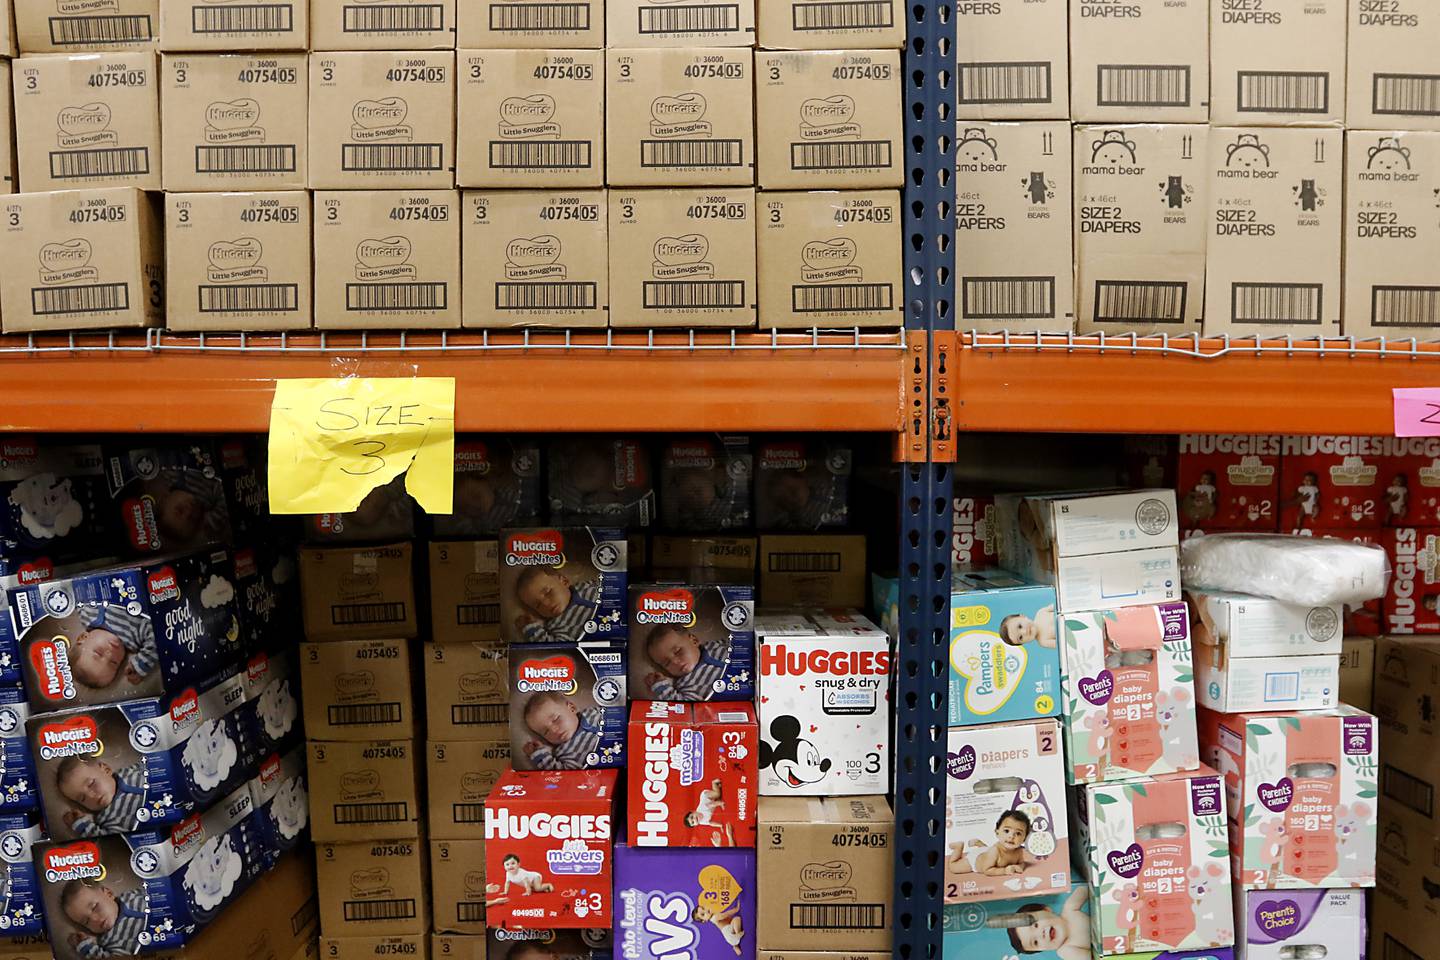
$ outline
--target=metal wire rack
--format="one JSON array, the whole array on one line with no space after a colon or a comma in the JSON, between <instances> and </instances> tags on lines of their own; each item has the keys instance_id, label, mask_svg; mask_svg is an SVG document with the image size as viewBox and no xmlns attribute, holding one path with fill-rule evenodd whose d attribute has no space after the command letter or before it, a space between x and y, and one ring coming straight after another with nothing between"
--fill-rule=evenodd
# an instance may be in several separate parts
<instances>
[{"instance_id":1,"label":"metal wire rack","mask_svg":"<svg viewBox=\"0 0 1440 960\"><path fill-rule=\"evenodd\" d=\"M1197 334L1140 336L1135 334L1077 334L981 333L972 331L962 335L961 348L979 351L1058 351L1081 354L1099 354L1112 353L1160 355L1206 360L1217 360L1227 356L1344 357L1354 359L1440 360L1440 342L1422 342L1414 338L1383 340L1352 337L1299 339L1292 337L1272 338L1220 336L1207 338Z\"/></svg>"}]
</instances>

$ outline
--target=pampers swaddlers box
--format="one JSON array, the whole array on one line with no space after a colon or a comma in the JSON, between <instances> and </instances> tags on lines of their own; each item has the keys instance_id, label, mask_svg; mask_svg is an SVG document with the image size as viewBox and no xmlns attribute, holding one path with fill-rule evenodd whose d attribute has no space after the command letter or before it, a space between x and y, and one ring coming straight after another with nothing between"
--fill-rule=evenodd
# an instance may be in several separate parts
<instances>
[{"instance_id":1,"label":"pampers swaddlers box","mask_svg":"<svg viewBox=\"0 0 1440 960\"><path fill-rule=\"evenodd\" d=\"M947 903L1010 898L1029 893L1041 895L1069 888L1070 861L1063 761L1059 722L1053 718L1026 722L954 728L949 731L946 774L945 899Z\"/></svg>"},{"instance_id":2,"label":"pampers swaddlers box","mask_svg":"<svg viewBox=\"0 0 1440 960\"><path fill-rule=\"evenodd\" d=\"M1243 937L1237 936L1238 955L1243 960L1303 960L1308 957L1336 960L1363 960L1366 956L1366 920L1365 893L1361 890L1318 890L1249 891L1236 898L1245 928Z\"/></svg>"},{"instance_id":3,"label":"pampers swaddlers box","mask_svg":"<svg viewBox=\"0 0 1440 960\"><path fill-rule=\"evenodd\" d=\"M1224 715L1205 710L1201 718L1201 740L1206 758L1224 774L1230 813L1231 847L1239 862L1237 881L1247 888L1367 887L1375 885L1375 820L1378 774L1378 722L1374 716L1344 706L1321 712Z\"/></svg>"},{"instance_id":4,"label":"pampers swaddlers box","mask_svg":"<svg viewBox=\"0 0 1440 960\"><path fill-rule=\"evenodd\" d=\"M1225 806L1220 779L1213 770L1205 769L1125 782L1092 784L1075 790L1077 852L1083 851L1088 879L1096 898L1091 917L1095 953L1108 956L1151 950L1198 950L1231 945L1234 935L1230 865L1225 827Z\"/></svg>"},{"instance_id":5,"label":"pampers swaddlers box","mask_svg":"<svg viewBox=\"0 0 1440 960\"><path fill-rule=\"evenodd\" d=\"M620 960L651 960L664 957L724 958L732 954L743 959L755 957L756 917L756 852L745 849L685 848L643 850L617 845L615 849L615 956Z\"/></svg>"},{"instance_id":6,"label":"pampers swaddlers box","mask_svg":"<svg viewBox=\"0 0 1440 960\"><path fill-rule=\"evenodd\" d=\"M1199 762L1193 699L1192 660L1186 604L1179 602L1061 615L1065 663L1065 733L1070 761L1068 773L1070 783L1096 782L1198 768Z\"/></svg>"},{"instance_id":7,"label":"pampers swaddlers box","mask_svg":"<svg viewBox=\"0 0 1440 960\"><path fill-rule=\"evenodd\" d=\"M1030 583L998 569L955 574L951 602L949 725L962 725L1053 716L1059 711L1060 665L1054 587Z\"/></svg>"}]
</instances>

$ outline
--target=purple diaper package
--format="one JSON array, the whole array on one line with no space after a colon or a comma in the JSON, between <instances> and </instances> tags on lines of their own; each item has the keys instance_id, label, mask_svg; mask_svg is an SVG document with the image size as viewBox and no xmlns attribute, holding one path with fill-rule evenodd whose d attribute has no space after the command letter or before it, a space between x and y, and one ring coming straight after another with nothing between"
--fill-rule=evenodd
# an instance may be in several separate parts
<instances>
[{"instance_id":1,"label":"purple diaper package","mask_svg":"<svg viewBox=\"0 0 1440 960\"><path fill-rule=\"evenodd\" d=\"M1241 960L1301 960L1309 956L1327 957L1331 960L1367 960L1367 939L1365 890L1358 888L1333 889L1249 890L1244 892L1241 908L1244 915L1244 940L1236 944Z\"/></svg>"},{"instance_id":2,"label":"purple diaper package","mask_svg":"<svg viewBox=\"0 0 1440 960\"><path fill-rule=\"evenodd\" d=\"M756 952L756 851L745 848L659 848L639 849L617 844L615 850L614 905L614 949L617 960L647 960L664 955L704 958L738 957L742 960L753 960Z\"/></svg>"}]
</instances>

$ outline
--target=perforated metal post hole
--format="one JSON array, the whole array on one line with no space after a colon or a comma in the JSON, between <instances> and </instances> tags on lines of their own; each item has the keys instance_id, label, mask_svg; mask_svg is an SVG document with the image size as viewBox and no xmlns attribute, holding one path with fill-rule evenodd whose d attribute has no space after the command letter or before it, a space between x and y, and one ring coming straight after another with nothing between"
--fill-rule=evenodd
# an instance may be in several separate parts
<instances>
[{"instance_id":1,"label":"perforated metal post hole","mask_svg":"<svg viewBox=\"0 0 1440 960\"><path fill-rule=\"evenodd\" d=\"M905 325L913 330L953 329L954 211L954 27L951 0L912 0L908 10L908 38L903 70L907 175L905 187L904 256L910 286Z\"/></svg>"}]
</instances>

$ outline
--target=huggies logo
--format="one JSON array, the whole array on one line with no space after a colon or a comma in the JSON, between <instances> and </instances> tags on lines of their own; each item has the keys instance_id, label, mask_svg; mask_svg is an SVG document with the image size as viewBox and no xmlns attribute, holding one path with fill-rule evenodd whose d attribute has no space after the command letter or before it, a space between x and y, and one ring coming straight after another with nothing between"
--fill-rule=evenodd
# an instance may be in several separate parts
<instances>
[{"instance_id":1,"label":"huggies logo","mask_svg":"<svg viewBox=\"0 0 1440 960\"><path fill-rule=\"evenodd\" d=\"M824 98L810 98L803 101L800 110L799 136L802 141L847 138L858 138L862 132L860 126L853 121L856 110L855 100L847 95L836 95Z\"/></svg>"},{"instance_id":2,"label":"huggies logo","mask_svg":"<svg viewBox=\"0 0 1440 960\"><path fill-rule=\"evenodd\" d=\"M98 146L104 144L118 144L118 134L109 128L112 118L112 111L109 105L102 102L94 102L82 105L62 108L57 114L57 145L64 149Z\"/></svg>"},{"instance_id":3,"label":"huggies logo","mask_svg":"<svg viewBox=\"0 0 1440 960\"><path fill-rule=\"evenodd\" d=\"M760 468L766 470L805 470L807 466L806 451L804 445L799 443L772 443L763 447L760 456Z\"/></svg>"},{"instance_id":4,"label":"huggies logo","mask_svg":"<svg viewBox=\"0 0 1440 960\"><path fill-rule=\"evenodd\" d=\"M413 128L404 122L408 114L408 105L403 98L390 97L379 100L360 100L352 108L351 140L362 143L384 140L410 141L413 137Z\"/></svg>"},{"instance_id":5,"label":"huggies logo","mask_svg":"<svg viewBox=\"0 0 1440 960\"><path fill-rule=\"evenodd\" d=\"M863 278L862 269L853 263L859 252L853 239L841 237L828 240L816 240L808 242L802 247L801 256L802 261L801 276L802 282L809 284L840 282L860 282Z\"/></svg>"},{"instance_id":6,"label":"huggies logo","mask_svg":"<svg viewBox=\"0 0 1440 960\"><path fill-rule=\"evenodd\" d=\"M560 531L550 530L511 535L507 540L505 562L509 566L547 566L558 567L565 564L564 541Z\"/></svg>"},{"instance_id":7,"label":"huggies logo","mask_svg":"<svg viewBox=\"0 0 1440 960\"><path fill-rule=\"evenodd\" d=\"M48 285L74 283L81 280L93 280L98 278L98 270L90 264L93 252L91 243L87 239L78 237L64 242L44 243L39 254L41 283Z\"/></svg>"},{"instance_id":8,"label":"huggies logo","mask_svg":"<svg viewBox=\"0 0 1440 960\"><path fill-rule=\"evenodd\" d=\"M835 676L870 675L884 675L889 673L891 666L891 654L887 651L867 651L812 649L793 651L784 644L763 644L761 648L761 674L768 676L798 676L814 673L829 674Z\"/></svg>"},{"instance_id":9,"label":"huggies logo","mask_svg":"<svg viewBox=\"0 0 1440 960\"><path fill-rule=\"evenodd\" d=\"M455 468L457 473L472 473L483 476L489 474L492 468L490 454L487 446L482 442L476 441L455 444Z\"/></svg>"},{"instance_id":10,"label":"huggies logo","mask_svg":"<svg viewBox=\"0 0 1440 960\"><path fill-rule=\"evenodd\" d=\"M90 716L77 716L63 722L42 725L37 735L37 743L40 760L49 761L74 756L100 756L105 748L98 735L98 727Z\"/></svg>"},{"instance_id":11,"label":"huggies logo","mask_svg":"<svg viewBox=\"0 0 1440 960\"><path fill-rule=\"evenodd\" d=\"M545 812L518 814L511 812L508 807L488 804L485 811L485 841L524 839L530 837L541 839L594 841L601 842L610 840L611 835L610 817L592 814L572 814L564 815Z\"/></svg>"},{"instance_id":12,"label":"huggies logo","mask_svg":"<svg viewBox=\"0 0 1440 960\"><path fill-rule=\"evenodd\" d=\"M36 675L38 689L42 697L50 701L66 701L74 699L76 693L71 665L68 660L69 638L58 635L50 639L41 639L32 644L29 650L31 665Z\"/></svg>"},{"instance_id":13,"label":"huggies logo","mask_svg":"<svg viewBox=\"0 0 1440 960\"><path fill-rule=\"evenodd\" d=\"M151 604L176 601L180 598L177 575L173 568L166 566L151 574L148 579L147 584Z\"/></svg>"},{"instance_id":14,"label":"huggies logo","mask_svg":"<svg viewBox=\"0 0 1440 960\"><path fill-rule=\"evenodd\" d=\"M200 703L196 692L193 688L187 690L173 701L170 711L172 723L177 730L189 723L200 719Z\"/></svg>"},{"instance_id":15,"label":"huggies logo","mask_svg":"<svg viewBox=\"0 0 1440 960\"><path fill-rule=\"evenodd\" d=\"M518 672L516 687L518 693L553 692L571 695L577 691L576 670L573 661L561 655L541 660L528 660L521 663Z\"/></svg>"},{"instance_id":16,"label":"huggies logo","mask_svg":"<svg viewBox=\"0 0 1440 960\"><path fill-rule=\"evenodd\" d=\"M242 98L232 101L217 101L208 105L205 112L204 138L207 143L216 144L251 142L259 143L265 141L265 131L257 125L261 107L254 98Z\"/></svg>"},{"instance_id":17,"label":"huggies logo","mask_svg":"<svg viewBox=\"0 0 1440 960\"><path fill-rule=\"evenodd\" d=\"M518 280L565 279L567 271L564 265L557 262L561 252L561 241L553 235L544 235L532 238L521 237L511 240L506 246L505 276L509 280Z\"/></svg>"},{"instance_id":18,"label":"huggies logo","mask_svg":"<svg viewBox=\"0 0 1440 960\"><path fill-rule=\"evenodd\" d=\"M644 817L635 823L636 836L633 841L639 846L668 846L668 832L670 812L667 800L671 744L669 723L651 722L645 724L644 757L643 763L644 779L641 790L644 806Z\"/></svg>"},{"instance_id":19,"label":"huggies logo","mask_svg":"<svg viewBox=\"0 0 1440 960\"><path fill-rule=\"evenodd\" d=\"M676 96L661 96L652 100L650 129L651 135L656 138L695 137L711 137L714 131L711 122L703 119L708 107L705 97L699 93L689 92Z\"/></svg>"},{"instance_id":20,"label":"huggies logo","mask_svg":"<svg viewBox=\"0 0 1440 960\"><path fill-rule=\"evenodd\" d=\"M500 122L498 128L499 136L503 139L555 138L561 135L561 126L552 120L557 107L554 98L547 94L534 94L526 97L506 97L500 104Z\"/></svg>"},{"instance_id":21,"label":"huggies logo","mask_svg":"<svg viewBox=\"0 0 1440 960\"><path fill-rule=\"evenodd\" d=\"M712 469L715 465L715 454L713 449L708 443L698 442L693 444L681 443L672 444L666 451L666 465L671 468L682 469Z\"/></svg>"},{"instance_id":22,"label":"huggies logo","mask_svg":"<svg viewBox=\"0 0 1440 960\"><path fill-rule=\"evenodd\" d=\"M641 595L634 614L635 623L643 625L671 625L689 627L696 623L694 596L689 590L677 589L664 591L648 592Z\"/></svg>"},{"instance_id":23,"label":"huggies logo","mask_svg":"<svg viewBox=\"0 0 1440 960\"><path fill-rule=\"evenodd\" d=\"M378 239L370 238L364 239L357 245L355 253L356 262L355 271L356 279L364 281L381 281L403 279L413 279L418 276L417 268L408 262L412 253L412 243L407 237L398 235Z\"/></svg>"},{"instance_id":24,"label":"huggies logo","mask_svg":"<svg viewBox=\"0 0 1440 960\"><path fill-rule=\"evenodd\" d=\"M98 845L93 842L86 841L46 851L41 858L41 866L47 883L60 883L75 880L103 880L106 876L106 871L102 863Z\"/></svg>"}]
</instances>

